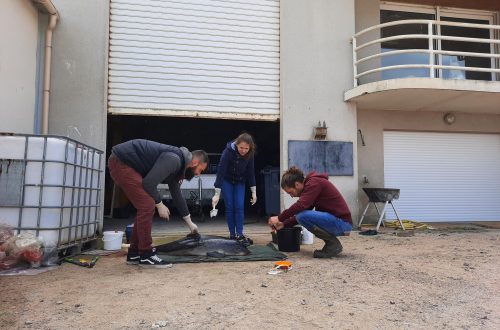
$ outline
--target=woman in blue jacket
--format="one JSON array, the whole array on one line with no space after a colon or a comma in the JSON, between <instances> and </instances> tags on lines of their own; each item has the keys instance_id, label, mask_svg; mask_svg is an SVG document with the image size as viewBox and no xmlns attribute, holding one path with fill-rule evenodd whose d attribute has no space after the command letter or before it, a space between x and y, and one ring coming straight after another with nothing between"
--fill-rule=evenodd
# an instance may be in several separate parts
<instances>
[{"instance_id":1,"label":"woman in blue jacket","mask_svg":"<svg viewBox=\"0 0 500 330\"><path fill-rule=\"evenodd\" d=\"M244 211L245 182L249 183L252 197L250 202L253 206L257 202L256 189L256 183L254 169L254 158L256 146L252 136L247 133L242 133L233 141L229 142L223 152L219 162L215 184L215 193L212 199L212 205L214 209L219 202L221 191L224 199L226 214L226 218L231 239L236 239L246 244L252 244L251 240L243 235Z\"/></svg>"}]
</instances>

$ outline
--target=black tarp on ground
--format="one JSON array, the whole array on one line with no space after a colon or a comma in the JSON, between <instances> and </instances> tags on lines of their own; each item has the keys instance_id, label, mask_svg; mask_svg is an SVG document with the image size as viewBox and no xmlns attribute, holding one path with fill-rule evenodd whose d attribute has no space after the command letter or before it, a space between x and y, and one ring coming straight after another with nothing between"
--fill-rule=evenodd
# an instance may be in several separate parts
<instances>
[{"instance_id":1,"label":"black tarp on ground","mask_svg":"<svg viewBox=\"0 0 500 330\"><path fill-rule=\"evenodd\" d=\"M170 263L189 263L212 262L234 262L257 261L277 261L287 259L287 255L284 254L276 249L272 243L267 244L269 245L253 245L248 247L251 253L249 255L241 256L210 257L208 256L173 256L166 254L158 253L158 256L164 260Z\"/></svg>"}]
</instances>

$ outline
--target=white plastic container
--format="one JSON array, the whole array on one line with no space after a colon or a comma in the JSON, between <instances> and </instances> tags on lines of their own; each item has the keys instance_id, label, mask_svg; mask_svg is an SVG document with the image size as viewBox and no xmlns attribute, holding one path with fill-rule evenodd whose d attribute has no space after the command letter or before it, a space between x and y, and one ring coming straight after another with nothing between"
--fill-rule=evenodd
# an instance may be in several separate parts
<instances>
[{"instance_id":1,"label":"white plastic container","mask_svg":"<svg viewBox=\"0 0 500 330\"><path fill-rule=\"evenodd\" d=\"M30 232L44 240L46 246L58 246L95 236L100 215L100 181L101 165L104 161L101 151L64 137L27 135L0 136L0 164L3 170L0 176L0 222L15 228L19 232ZM8 167L12 168L10 172L4 170Z\"/></svg>"},{"instance_id":2,"label":"white plastic container","mask_svg":"<svg viewBox=\"0 0 500 330\"><path fill-rule=\"evenodd\" d=\"M122 231L105 231L104 233L103 231L103 236L102 240L104 244L103 250L117 250L121 249L123 236L124 232Z\"/></svg>"},{"instance_id":3,"label":"white plastic container","mask_svg":"<svg viewBox=\"0 0 500 330\"><path fill-rule=\"evenodd\" d=\"M302 227L302 237L301 244L304 245L309 245L314 243L314 235L304 227Z\"/></svg>"}]
</instances>

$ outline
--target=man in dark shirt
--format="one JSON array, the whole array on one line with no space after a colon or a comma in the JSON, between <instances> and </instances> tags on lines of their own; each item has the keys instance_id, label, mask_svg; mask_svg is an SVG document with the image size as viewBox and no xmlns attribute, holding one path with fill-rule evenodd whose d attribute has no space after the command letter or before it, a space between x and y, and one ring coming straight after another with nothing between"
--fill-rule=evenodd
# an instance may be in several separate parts
<instances>
[{"instance_id":1,"label":"man in dark shirt","mask_svg":"<svg viewBox=\"0 0 500 330\"><path fill-rule=\"evenodd\" d=\"M268 222L269 226L276 230L280 230L285 227L291 227L298 223L310 231L316 236L324 241L325 244L322 250L315 250L313 256L316 258L328 258L333 257L342 252L342 245L336 236L345 236L349 235L352 228L352 217L346 202L340 193L336 188L328 179L327 174L317 174L313 172L309 174L304 178L303 172L297 167L292 167L283 174L281 182L281 188L292 197L299 197L298 201L279 215L270 218Z\"/></svg>"},{"instance_id":2,"label":"man in dark shirt","mask_svg":"<svg viewBox=\"0 0 500 330\"><path fill-rule=\"evenodd\" d=\"M190 179L201 174L207 168L208 156L204 150L189 151L186 147L176 147L142 139L135 139L113 146L108 162L110 174L116 185L120 187L133 205L138 210L127 256L127 263L153 266L163 268L172 266L157 256L152 244L151 230L154 213L156 208L160 217L169 219L170 212L167 206L163 204L157 188L158 184L163 183L168 184L173 201L178 211L191 230L191 234L197 234L197 226L192 222L186 202L181 193L180 184L183 179Z\"/></svg>"}]
</instances>

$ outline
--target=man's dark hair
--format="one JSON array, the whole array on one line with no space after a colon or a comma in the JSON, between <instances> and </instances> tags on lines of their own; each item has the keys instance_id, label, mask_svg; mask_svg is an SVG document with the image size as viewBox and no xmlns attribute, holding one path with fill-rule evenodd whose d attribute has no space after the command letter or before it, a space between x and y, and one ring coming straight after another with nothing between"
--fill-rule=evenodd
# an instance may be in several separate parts
<instances>
[{"instance_id":1,"label":"man's dark hair","mask_svg":"<svg viewBox=\"0 0 500 330\"><path fill-rule=\"evenodd\" d=\"M281 187L282 189L287 188L295 188L295 182L298 182L303 183L304 181L304 173L297 167L292 167L286 171L283 175L281 181Z\"/></svg>"},{"instance_id":2,"label":"man's dark hair","mask_svg":"<svg viewBox=\"0 0 500 330\"><path fill-rule=\"evenodd\" d=\"M199 159L201 163L206 163L208 167L209 162L209 158L207 153L203 150L195 150L191 152L193 157Z\"/></svg>"}]
</instances>

